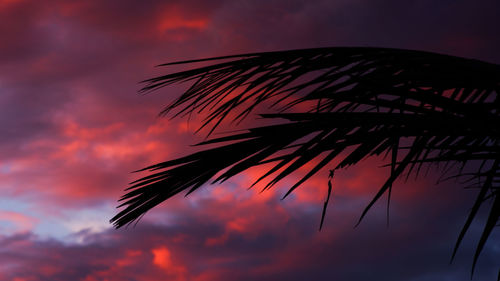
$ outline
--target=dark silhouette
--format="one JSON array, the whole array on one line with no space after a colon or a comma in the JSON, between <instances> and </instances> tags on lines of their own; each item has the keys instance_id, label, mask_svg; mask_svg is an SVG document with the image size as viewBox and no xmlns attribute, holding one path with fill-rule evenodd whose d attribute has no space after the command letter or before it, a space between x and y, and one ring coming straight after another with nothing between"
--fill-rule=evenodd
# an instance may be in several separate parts
<instances>
[{"instance_id":1,"label":"dark silhouette","mask_svg":"<svg viewBox=\"0 0 500 281\"><path fill-rule=\"evenodd\" d=\"M472 273L486 241L499 220L500 212L500 66L482 61L427 52L397 49L348 47L311 49L238 55L164 64L168 65L212 61L218 63L147 80L143 92L155 90L173 83L195 81L188 90L163 110L162 115L177 110L173 116L195 114L208 111L203 127L210 127L209 134L231 113L232 122L242 120L259 105L267 105L276 109L275 113L259 114L262 118L272 120L272 124L233 133L227 136L207 140L197 145L211 144L216 146L186 156L147 167L139 171L150 170L153 174L134 181L120 201L125 201L118 207L126 207L110 220L117 228L133 222L159 203L184 190L189 194L204 184L221 182L256 165L274 163L273 167L255 182L271 177L264 189L269 188L304 165L314 160L319 160L307 174L288 190L284 198L305 181L334 160L339 161L329 172L328 195L331 191L331 182L335 170L353 165L371 155L390 154L390 176L361 214L360 222L371 207L386 192L389 202L393 183L396 179L414 174L418 178L423 166L437 165L442 175L441 179L462 179L467 185L478 189L477 197L456 242L452 258L481 206L491 209L473 258ZM327 197L321 219L322 226L328 201Z\"/></svg>"}]
</instances>

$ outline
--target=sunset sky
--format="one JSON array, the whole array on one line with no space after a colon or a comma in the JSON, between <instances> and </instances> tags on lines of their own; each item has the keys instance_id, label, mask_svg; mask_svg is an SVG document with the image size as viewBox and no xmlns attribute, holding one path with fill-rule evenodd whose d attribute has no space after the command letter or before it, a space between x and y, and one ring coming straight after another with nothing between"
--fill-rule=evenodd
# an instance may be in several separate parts
<instances>
[{"instance_id":1,"label":"sunset sky","mask_svg":"<svg viewBox=\"0 0 500 281\"><path fill-rule=\"evenodd\" d=\"M207 186L186 197L178 196L162 204L149 213L134 227L114 229L108 221L117 213L117 201L129 183L143 175L130 172L149 165L193 152L195 148L188 146L203 140L205 134L195 134L196 120L160 118L158 114L186 85L168 87L147 95L138 94L139 81L179 69L154 66L166 62L240 53L334 46L368 46L426 50L500 63L499 0L459 1L334 0L300 1L289 0L245 1L241 0L185 1L56 1L0 0L0 280L28 281L37 280L197 280L386 280L469 280L473 256L487 209L470 229L453 263L449 263L456 239L475 198L476 191L464 189L454 181L435 186L437 177L431 173L428 177L396 184L391 201L390 226L386 225L386 199L379 201L358 227L354 227L361 213L388 175L382 159L370 159L338 174L333 183L334 189L322 231L318 233L328 174L318 174L285 200L280 199L297 178L287 178L271 190L247 189L264 169L253 169L220 185ZM492 234L478 262L473 280L496 280L500 250L500 233L497 228Z\"/></svg>"}]
</instances>

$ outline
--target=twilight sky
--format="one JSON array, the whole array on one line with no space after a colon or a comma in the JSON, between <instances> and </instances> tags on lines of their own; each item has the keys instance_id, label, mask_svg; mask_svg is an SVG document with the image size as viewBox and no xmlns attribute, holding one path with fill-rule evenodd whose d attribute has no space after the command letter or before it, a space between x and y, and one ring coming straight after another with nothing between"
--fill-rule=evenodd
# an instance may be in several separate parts
<instances>
[{"instance_id":1,"label":"twilight sky","mask_svg":"<svg viewBox=\"0 0 500 281\"><path fill-rule=\"evenodd\" d=\"M435 186L436 176L398 184L393 191L390 227L385 226L385 201L381 200L358 227L353 228L361 212L383 182L388 171L382 167L381 159L370 159L337 175L323 231L317 232L326 188L326 173L313 178L285 200L279 200L295 178L287 179L273 189L259 194L259 188L246 190L263 169L254 169L219 186L207 186L187 197L178 196L151 211L133 228L114 230L108 222L116 212L116 202L129 182L141 176L130 172L148 165L192 152L189 146L203 139L203 135L193 135L197 124L183 119L158 118L158 112L187 85L174 86L146 95L137 94L140 81L178 68L154 68L157 64L179 60L239 53L330 46L372 46L427 50L500 63L500 38L498 34L500 3L496 0L455 1L337 0L298 1L286 0L250 1L237 0L189 1L56 1L0 0L0 280L28 281L37 280L194 280L198 281L219 280L469 280L473 253L481 231L481 223L472 226L453 264L449 263L454 244L475 196L475 190L464 190L454 181ZM474 280L495 280L500 252L500 233L497 229L492 235L478 262Z\"/></svg>"}]
</instances>

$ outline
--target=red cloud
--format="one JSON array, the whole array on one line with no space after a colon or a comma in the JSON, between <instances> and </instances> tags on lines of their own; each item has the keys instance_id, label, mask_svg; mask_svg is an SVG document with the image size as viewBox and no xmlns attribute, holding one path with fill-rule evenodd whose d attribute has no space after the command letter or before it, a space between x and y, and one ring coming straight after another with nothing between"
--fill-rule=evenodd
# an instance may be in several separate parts
<instances>
[{"instance_id":1,"label":"red cloud","mask_svg":"<svg viewBox=\"0 0 500 281\"><path fill-rule=\"evenodd\" d=\"M280 1L262 5L232 1L103 1L42 1L0 0L0 32L4 40L0 43L1 141L0 183L5 201L15 197L39 215L38 219L17 210L0 212L3 229L0 235L0 279L20 281L35 280L162 280L168 278L182 280L300 280L315 279L364 280L379 276L383 280L440 279L444 276L468 276L469 260L459 260L451 268L437 266L448 260L454 241L466 214L461 211L469 196L469 191L456 192L457 186L433 188L431 180L396 184L393 191L390 229L385 228L385 199L381 200L357 229L351 230L361 212L388 175L389 168L378 168L380 159L369 160L360 166L338 171L333 180L334 189L322 232L317 231L327 184L327 171L323 171L305 183L284 201L278 200L301 175L292 176L261 194L264 183L245 191L267 169L258 167L219 186L204 187L187 198L177 196L146 215L136 228L82 234L82 244L63 243L54 238L43 240L28 232L45 219L49 222L69 210L73 212L102 204L114 205L128 182L141 176L128 172L162 161L189 153L187 146L203 139L205 131L195 138L190 134L202 124L204 115L193 115L189 125L186 120L155 119L156 114L186 86L168 88L148 96L138 96L136 82L178 68L154 69L153 65L169 61L235 53L333 45L380 45L437 50L498 61L498 39L494 13L498 10L491 0L480 13L480 5L469 0L445 10L451 14L460 6L462 12L437 30L431 27L432 20L421 22L421 10L401 13L410 23L397 24L388 17L385 5L365 9L366 1L351 5L339 5L333 1ZM494 264L498 253L490 246L480 258L487 264ZM493 280L497 272L477 276L478 280ZM467 241L461 252L472 253L474 246ZM243 128L259 125L261 121L245 121ZM238 113L232 111L226 121L232 121ZM105 222L114 215L111 211L101 219ZM432 13L443 10L438 8L425 11ZM230 128L225 122L219 131ZM420 33L414 28L423 23ZM376 29L384 30L383 35L377 34Z\"/></svg>"},{"instance_id":2,"label":"red cloud","mask_svg":"<svg viewBox=\"0 0 500 281\"><path fill-rule=\"evenodd\" d=\"M153 225L146 218L135 228L117 230L109 229L99 233L81 233L85 237L80 244L60 243L54 240L44 241L26 233L0 237L2 252L0 259L1 265L10 265L1 271L4 279L24 278L30 280L117 280L130 279L147 281L164 279L175 280L269 280L302 280L308 275L320 279L336 276L340 279L366 280L366 274L383 277L387 280L407 280L426 274L441 274L442 268L436 269L435 264L448 255L453 243L448 236L453 233L449 228L463 219L460 215L451 216L444 211L459 210L461 198L455 198L450 205L435 208L432 212L410 213L411 218L395 216L391 228L385 229L384 218L372 217L356 229L352 229L352 212L357 213L357 208L344 209L339 213L329 213L327 217L336 223L327 224L322 232L318 232L319 212L310 212L306 206L284 204L277 196L264 201L255 201L255 196L241 196L234 192L233 196L213 197L195 193L191 198L177 198L161 210L163 214L167 212L178 219L165 225ZM396 276L390 275L389 264L418 264L418 270L407 270ZM459 260L449 271L467 271L468 261ZM442 222L431 227L437 231L432 233L425 230L433 224L433 220ZM471 251L475 245L466 242L465 250ZM435 243L428 243L432 236L432 241L441 243L444 247L435 247ZM281 208L287 208L284 212L275 211ZM215 238L220 237L224 238L218 243ZM398 212L400 208L396 206L393 211ZM364 270L358 270L361 263ZM207 243L211 239L216 243Z\"/></svg>"},{"instance_id":3,"label":"red cloud","mask_svg":"<svg viewBox=\"0 0 500 281\"><path fill-rule=\"evenodd\" d=\"M187 271L186 267L175 262L171 255L171 253L166 247L162 246L157 248L152 249L151 251L153 255L153 264L159 267L165 271L168 275L174 278L170 280L186 280Z\"/></svg>"}]
</instances>

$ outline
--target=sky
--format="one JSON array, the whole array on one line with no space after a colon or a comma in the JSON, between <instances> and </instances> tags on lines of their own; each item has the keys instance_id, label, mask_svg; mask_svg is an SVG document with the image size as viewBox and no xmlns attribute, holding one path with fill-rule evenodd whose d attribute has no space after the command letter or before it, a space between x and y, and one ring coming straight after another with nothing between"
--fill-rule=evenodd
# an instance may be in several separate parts
<instances>
[{"instance_id":1,"label":"sky","mask_svg":"<svg viewBox=\"0 0 500 281\"><path fill-rule=\"evenodd\" d=\"M179 69L154 66L166 62L240 53L334 46L367 46L413 49L437 52L500 63L500 38L498 34L500 2L495 0L457 1L335 0L299 1L287 0L247 1L240 0L186 1L61 1L0 0L0 280L28 281L37 280L194 280L198 281L219 280L469 280L473 254L486 216L484 210L465 238L453 263L450 259L455 242L475 197L475 190L465 190L453 181L435 186L436 176L396 183L391 201L390 224L386 225L385 200L378 202L359 226L354 227L361 213L388 175L381 159L369 159L336 175L334 189L322 232L318 228L327 185L326 174L315 176L285 200L280 199L297 178L290 177L267 192L247 188L264 169L253 169L220 185L206 186L186 197L178 196L153 209L134 227L115 229L108 222L117 212L117 200L130 182L144 174L130 173L145 166L193 152L191 145L203 139L203 134L195 134L196 124L183 119L160 118L158 114L186 85L173 86L145 95L139 94L140 81ZM500 251L500 232L495 229L480 257L473 280L496 280Z\"/></svg>"}]
</instances>

